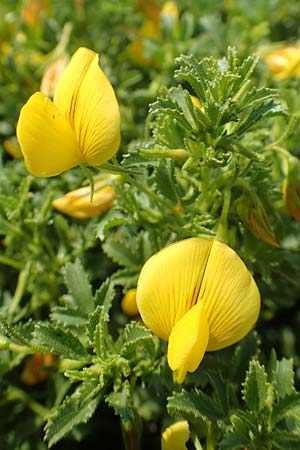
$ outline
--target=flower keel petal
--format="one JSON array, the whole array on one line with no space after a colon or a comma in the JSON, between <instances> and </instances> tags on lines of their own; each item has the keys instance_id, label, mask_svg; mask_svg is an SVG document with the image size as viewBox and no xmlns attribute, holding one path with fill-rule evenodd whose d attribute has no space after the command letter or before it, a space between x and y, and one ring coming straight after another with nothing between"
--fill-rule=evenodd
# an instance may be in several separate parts
<instances>
[{"instance_id":1,"label":"flower keel petal","mask_svg":"<svg viewBox=\"0 0 300 450\"><path fill-rule=\"evenodd\" d=\"M170 367L176 374L176 380L178 383L182 383L186 376L187 372L194 372L198 367L203 357L206 350L209 338L209 327L205 308L202 302L199 302L189 310L175 326L172 330L169 338L168 351L168 362Z\"/></svg>"},{"instance_id":2,"label":"flower keel petal","mask_svg":"<svg viewBox=\"0 0 300 450\"><path fill-rule=\"evenodd\" d=\"M161 450L187 450L186 443L189 440L190 434L188 421L184 420L171 425L163 432L161 442Z\"/></svg>"}]
</instances>

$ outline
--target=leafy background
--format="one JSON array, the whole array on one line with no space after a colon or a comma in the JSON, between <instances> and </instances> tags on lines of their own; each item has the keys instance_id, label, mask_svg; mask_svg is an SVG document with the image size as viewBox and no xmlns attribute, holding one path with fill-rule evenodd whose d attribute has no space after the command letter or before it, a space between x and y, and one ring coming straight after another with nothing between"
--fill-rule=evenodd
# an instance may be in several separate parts
<instances>
[{"instance_id":1,"label":"leafy background","mask_svg":"<svg viewBox=\"0 0 300 450\"><path fill-rule=\"evenodd\" d=\"M46 439L53 448L85 449L105 441L106 448L122 447L122 435L143 433L143 448L159 448L161 430L175 417L189 418L194 442L223 449L298 448L300 428L299 383L299 254L300 242L299 225L285 214L281 196L283 176L282 159L272 154L259 160L260 149L270 146L289 130L280 144L297 158L300 154L298 117L300 78L292 77L279 81L273 80L263 57L248 75L253 58L242 64L252 54L262 56L273 48L299 42L300 5L296 1L254 0L250 8L247 1L178 1L179 17L178 27L162 22L160 40L145 39L145 50L156 64L137 61L132 55L132 43L138 40L146 18L141 9L144 1L40 1L42 13L33 25L25 13L33 2L4 0L0 6L0 84L0 259L1 351L0 370L1 398L0 449L47 449L43 429L46 423ZM230 206L227 219L229 241L254 273L262 294L263 308L256 330L235 347L206 356L200 370L189 378L183 389L175 389L165 359L165 344L156 339L137 321L132 321L121 311L120 302L125 291L135 286L140 268L148 257L169 242L193 235L214 234L223 209L222 189L232 183ZM20 108L32 93L39 89L40 81L47 64L62 54L70 55L82 45L99 52L102 67L115 88L122 114L122 143L116 164L128 172L113 183L117 198L116 207L94 219L81 221L59 214L50 206L53 199L85 183L85 176L78 168L48 180L34 178L27 173L21 160L13 157L6 151L10 144L16 147L15 128ZM280 250L255 236L240 219L236 206L244 191L244 187L233 182L237 160L240 168L240 178L253 187L267 210L273 233L281 242ZM48 380L33 386L24 385L21 376L30 354L38 351L58 354L61 358L53 364ZM225 57L232 63L231 78L226 81L232 88L232 98L249 78L256 90L242 93L237 104L229 104L227 112L222 109L228 93L221 87L219 101L211 102L215 86L224 86L224 79L218 74L216 61ZM209 105L207 117L196 112L180 85ZM236 142L219 141L225 128L237 116L241 129L235 129ZM159 151L188 148L189 157L183 161L161 157ZM211 124L212 150L201 155L194 153L195 142L207 150L210 140L202 129L207 120ZM204 67L207 91L202 98L197 75ZM255 121L251 123L256 100L259 107ZM179 202L183 213L173 212ZM240 74L240 82L235 83L235 74ZM205 208L199 199L206 198Z\"/></svg>"}]
</instances>

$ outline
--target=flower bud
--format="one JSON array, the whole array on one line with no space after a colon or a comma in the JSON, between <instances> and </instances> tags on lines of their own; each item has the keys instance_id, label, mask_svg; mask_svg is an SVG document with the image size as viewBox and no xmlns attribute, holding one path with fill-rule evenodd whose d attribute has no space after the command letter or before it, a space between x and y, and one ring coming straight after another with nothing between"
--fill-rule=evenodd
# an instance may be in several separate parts
<instances>
[{"instance_id":1,"label":"flower bud","mask_svg":"<svg viewBox=\"0 0 300 450\"><path fill-rule=\"evenodd\" d=\"M236 210L239 216L242 221L252 232L254 234L261 239L276 247L280 247L280 244L273 232L269 223L265 209L263 204L259 197L252 191L248 191L243 193L241 197L236 201Z\"/></svg>"},{"instance_id":2,"label":"flower bud","mask_svg":"<svg viewBox=\"0 0 300 450\"><path fill-rule=\"evenodd\" d=\"M288 175L287 179L284 184L283 189L283 194L286 207L288 213L298 222L300 222L300 162L296 157L291 156L288 161Z\"/></svg>"},{"instance_id":3,"label":"flower bud","mask_svg":"<svg viewBox=\"0 0 300 450\"><path fill-rule=\"evenodd\" d=\"M6 152L16 159L23 159L23 156L21 150L17 141L16 138L10 138L12 139L8 139L3 142L3 146Z\"/></svg>"},{"instance_id":4,"label":"flower bud","mask_svg":"<svg viewBox=\"0 0 300 450\"><path fill-rule=\"evenodd\" d=\"M21 373L21 380L25 385L32 386L38 384L46 380L49 376L49 366L50 368L57 357L51 354L46 354L36 353L31 356L27 361L23 370Z\"/></svg>"},{"instance_id":5,"label":"flower bud","mask_svg":"<svg viewBox=\"0 0 300 450\"><path fill-rule=\"evenodd\" d=\"M46 67L41 81L40 90L43 94L49 97L53 97L54 95L57 84L63 72L67 66L69 59L67 55L64 55Z\"/></svg>"},{"instance_id":6,"label":"flower bud","mask_svg":"<svg viewBox=\"0 0 300 450\"><path fill-rule=\"evenodd\" d=\"M63 213L72 217L82 219L95 217L98 214L111 208L115 199L115 193L112 187L107 185L107 181L106 180L95 183L95 191L91 202L90 195L91 193L90 186L84 187L70 192L52 202L53 207Z\"/></svg>"},{"instance_id":7,"label":"flower bud","mask_svg":"<svg viewBox=\"0 0 300 450\"><path fill-rule=\"evenodd\" d=\"M134 316L139 314L137 306L136 295L136 289L130 289L125 295L122 300L121 303L121 307L124 313L130 316Z\"/></svg>"}]
</instances>

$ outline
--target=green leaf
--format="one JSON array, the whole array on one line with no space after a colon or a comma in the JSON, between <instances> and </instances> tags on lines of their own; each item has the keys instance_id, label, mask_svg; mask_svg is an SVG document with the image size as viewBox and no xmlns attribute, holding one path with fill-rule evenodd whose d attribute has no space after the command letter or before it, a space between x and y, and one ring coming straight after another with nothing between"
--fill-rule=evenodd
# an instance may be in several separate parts
<instances>
[{"instance_id":1,"label":"green leaf","mask_svg":"<svg viewBox=\"0 0 300 450\"><path fill-rule=\"evenodd\" d=\"M106 397L105 401L112 407L113 407L116 415L120 416L122 420L127 421L132 421L134 418L134 407L132 395L129 383L127 379L123 385L121 391L112 392Z\"/></svg>"},{"instance_id":2,"label":"green leaf","mask_svg":"<svg viewBox=\"0 0 300 450\"><path fill-rule=\"evenodd\" d=\"M121 336L120 335L120 340L122 343L120 350L120 355L125 355L131 352L136 352L138 346L146 344L153 341L153 336L149 329L143 325L137 322L131 322L127 324Z\"/></svg>"},{"instance_id":3,"label":"green leaf","mask_svg":"<svg viewBox=\"0 0 300 450\"><path fill-rule=\"evenodd\" d=\"M109 321L109 317L105 310L103 306L98 306L97 309L99 316L99 322L96 326L94 332L94 334L93 343L96 354L98 355L100 359L106 359L107 353L107 348L106 343L109 338L109 336L107 328L107 322Z\"/></svg>"},{"instance_id":4,"label":"green leaf","mask_svg":"<svg viewBox=\"0 0 300 450\"><path fill-rule=\"evenodd\" d=\"M128 218L127 218L118 211L117 211L113 209L108 212L106 216L102 219L97 227L97 234L98 238L102 241L105 239L108 234L109 231L113 228L124 224L128 222Z\"/></svg>"},{"instance_id":5,"label":"green leaf","mask_svg":"<svg viewBox=\"0 0 300 450\"><path fill-rule=\"evenodd\" d=\"M109 311L111 307L113 300L115 296L114 283L108 278L101 286L98 290L95 295L95 303L97 306L94 312L89 315L89 322L87 328L90 341L93 345L95 351L100 358L106 358L106 349L108 342L111 343L112 341L107 328L107 324L109 320Z\"/></svg>"},{"instance_id":6,"label":"green leaf","mask_svg":"<svg viewBox=\"0 0 300 450\"><path fill-rule=\"evenodd\" d=\"M133 267L129 269L125 268L126 269L120 269L114 272L113 276L113 280L115 284L116 285L120 285L126 288L127 290L131 288L135 288L137 286L137 282L139 275L140 272L137 267Z\"/></svg>"},{"instance_id":7,"label":"green leaf","mask_svg":"<svg viewBox=\"0 0 300 450\"><path fill-rule=\"evenodd\" d=\"M241 433L237 431L227 433L220 443L220 450L239 450L242 448L247 448L247 447L249 443L249 439Z\"/></svg>"},{"instance_id":8,"label":"green leaf","mask_svg":"<svg viewBox=\"0 0 300 450\"><path fill-rule=\"evenodd\" d=\"M249 361L251 357L255 356L258 350L258 340L256 332L251 332L236 346L229 370L229 378L236 382L241 383L244 378L247 369L249 365Z\"/></svg>"},{"instance_id":9,"label":"green leaf","mask_svg":"<svg viewBox=\"0 0 300 450\"><path fill-rule=\"evenodd\" d=\"M88 319L87 316L77 309L57 306L52 308L50 316L52 320L56 322L61 325L68 327L81 327L86 324Z\"/></svg>"},{"instance_id":10,"label":"green leaf","mask_svg":"<svg viewBox=\"0 0 300 450\"><path fill-rule=\"evenodd\" d=\"M154 173L154 178L156 186L159 192L173 202L176 203L178 202L178 194L176 188L176 181L174 173L174 162L169 159L159 161L158 165Z\"/></svg>"},{"instance_id":11,"label":"green leaf","mask_svg":"<svg viewBox=\"0 0 300 450\"><path fill-rule=\"evenodd\" d=\"M256 123L263 118L265 118L285 113L283 107L277 102L273 100L270 100L266 102L253 107L251 111L245 119L241 120L240 124L236 130L235 128L235 135L240 136L250 129Z\"/></svg>"},{"instance_id":12,"label":"green leaf","mask_svg":"<svg viewBox=\"0 0 300 450\"><path fill-rule=\"evenodd\" d=\"M267 381L267 374L263 365L261 365L257 360L252 360L250 363L248 372L247 372L245 381L243 384L243 389L242 391L244 400L251 411L261 411L266 405L268 396L269 384Z\"/></svg>"},{"instance_id":13,"label":"green leaf","mask_svg":"<svg viewBox=\"0 0 300 450\"><path fill-rule=\"evenodd\" d=\"M55 408L53 412L49 418L45 427L45 437L48 441L49 447L51 447L64 437L78 425L78 424L85 423L92 417L101 399L102 395L101 392L99 395L100 387L97 380L91 380L83 382L79 387L78 386L72 395L67 397L59 407Z\"/></svg>"},{"instance_id":14,"label":"green leaf","mask_svg":"<svg viewBox=\"0 0 300 450\"><path fill-rule=\"evenodd\" d=\"M103 245L103 249L107 256L111 258L113 261L121 266L129 267L136 266L140 265L140 261L139 256L132 248L132 246L130 246L121 241L114 240L109 238Z\"/></svg>"},{"instance_id":15,"label":"green leaf","mask_svg":"<svg viewBox=\"0 0 300 450\"><path fill-rule=\"evenodd\" d=\"M11 324L7 322L6 318L2 315L0 315L0 335L6 338L11 342L18 345L31 345L32 334L34 326L34 322L30 320L25 323Z\"/></svg>"},{"instance_id":16,"label":"green leaf","mask_svg":"<svg viewBox=\"0 0 300 450\"><path fill-rule=\"evenodd\" d=\"M293 393L293 394L286 396L277 403L279 404L274 405L273 410L271 416L271 420L272 426L276 425L280 421L285 419L288 414L293 414L294 411L298 412L298 409L300 405L300 394L298 393Z\"/></svg>"},{"instance_id":17,"label":"green leaf","mask_svg":"<svg viewBox=\"0 0 300 450\"><path fill-rule=\"evenodd\" d=\"M288 359L284 358L280 361L277 361L273 384L275 385L276 392L279 399L283 398L295 392L294 381L293 359Z\"/></svg>"},{"instance_id":18,"label":"green leaf","mask_svg":"<svg viewBox=\"0 0 300 450\"><path fill-rule=\"evenodd\" d=\"M215 401L209 396L203 392L197 390L189 392L183 390L182 392L176 393L172 396L168 398L167 408L169 413L174 416L181 416L189 420L195 420L200 419L207 418L214 421L220 419L225 419L223 411Z\"/></svg>"},{"instance_id":19,"label":"green leaf","mask_svg":"<svg viewBox=\"0 0 300 450\"><path fill-rule=\"evenodd\" d=\"M77 306L78 306L79 310L85 313L90 313L93 309L93 298L91 286L88 280L87 274L85 272L78 258L74 263L68 263L64 268L64 276L66 285L70 293L73 297Z\"/></svg>"},{"instance_id":20,"label":"green leaf","mask_svg":"<svg viewBox=\"0 0 300 450\"><path fill-rule=\"evenodd\" d=\"M229 396L228 387L229 385L223 377L220 371L214 371L212 370L208 372L208 377L213 388L213 391L219 406L220 410L222 410L223 414L224 417L228 416L229 412Z\"/></svg>"},{"instance_id":21,"label":"green leaf","mask_svg":"<svg viewBox=\"0 0 300 450\"><path fill-rule=\"evenodd\" d=\"M35 324L33 335L33 344L37 346L40 350L40 351L52 353L63 357L78 360L87 359L89 356L86 350L79 340L70 332L62 330L62 328L46 322Z\"/></svg>"},{"instance_id":22,"label":"green leaf","mask_svg":"<svg viewBox=\"0 0 300 450\"><path fill-rule=\"evenodd\" d=\"M101 284L100 288L96 291L94 300L96 306L100 305L104 307L104 308L107 313L110 309L115 296L114 281L109 278L108 278Z\"/></svg>"}]
</instances>

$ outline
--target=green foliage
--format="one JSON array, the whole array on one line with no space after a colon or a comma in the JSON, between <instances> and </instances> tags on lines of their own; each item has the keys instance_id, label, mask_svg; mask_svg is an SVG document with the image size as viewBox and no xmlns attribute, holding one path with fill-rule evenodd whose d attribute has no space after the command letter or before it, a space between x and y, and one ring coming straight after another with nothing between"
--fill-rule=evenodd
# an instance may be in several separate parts
<instances>
[{"instance_id":1,"label":"green foliage","mask_svg":"<svg viewBox=\"0 0 300 450\"><path fill-rule=\"evenodd\" d=\"M90 380L85 382L84 382L78 387L76 389L73 394L67 397L61 405L53 410L47 422L45 429L45 436L49 444L49 448L51 447L73 429L77 425L88 421L94 413L101 399L100 387L97 380Z\"/></svg>"},{"instance_id":2,"label":"green foliage","mask_svg":"<svg viewBox=\"0 0 300 450\"><path fill-rule=\"evenodd\" d=\"M262 450L298 448L300 440L299 347L299 224L288 215L282 192L285 183L290 177L288 160L299 157L299 78L272 79L263 57L280 43L292 45L298 41L300 12L297 2L265 0L244 1L178 1L178 19L160 16L150 24L157 34L149 35L149 2L128 0L120 2L96 1L34 2L45 8L33 23L27 18L33 13L31 1L1 1L0 48L0 354L0 447L9 450L44 450L48 447L79 449L98 445L100 435L106 449L121 447L117 439L119 427L113 416L120 418L125 449L160 449L160 429L175 419L188 419L191 431L190 447L206 450ZM136 287L140 271L145 261L164 246L181 239L205 235L223 240L236 250L253 274L259 286L262 299L262 312L256 330L232 348L206 354L200 368L188 377L183 387L174 384L166 356L166 344L156 337L136 318L130 320L119 307L123 294ZM58 177L39 179L27 174L22 159L14 159L7 151L13 149L20 156L15 133L19 109L37 89L48 65L63 56L70 56L79 46L86 46L100 53L100 64L113 85L121 108L122 142L118 156L102 167L102 176L112 172L116 200L110 210L90 220L81 220L61 215L52 206L52 200L85 184L84 174L77 167ZM45 367L30 369L45 376L28 386L24 374L39 352ZM132 54L132 44L142 48L144 63ZM56 356L48 366L45 361L49 354ZM98 168L92 168L89 174L98 176Z\"/></svg>"}]
</instances>

